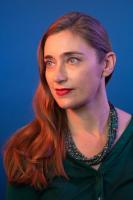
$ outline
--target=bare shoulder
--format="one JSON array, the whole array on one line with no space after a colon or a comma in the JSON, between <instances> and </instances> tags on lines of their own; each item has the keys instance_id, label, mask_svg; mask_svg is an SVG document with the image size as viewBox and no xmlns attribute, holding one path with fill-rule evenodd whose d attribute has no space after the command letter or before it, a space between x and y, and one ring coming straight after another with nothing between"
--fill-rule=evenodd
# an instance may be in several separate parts
<instances>
[{"instance_id":1,"label":"bare shoulder","mask_svg":"<svg viewBox=\"0 0 133 200\"><path fill-rule=\"evenodd\" d=\"M125 111L118 108L116 108L118 115L119 124L118 129L119 135L118 133L119 137L120 137L120 136L124 131L127 127L130 122L130 121L132 117L133 116L129 113Z\"/></svg>"},{"instance_id":2,"label":"bare shoulder","mask_svg":"<svg viewBox=\"0 0 133 200\"><path fill-rule=\"evenodd\" d=\"M120 120L121 121L124 123L128 123L130 120L132 116L131 114L125 111L118 108L116 108L118 115L118 117Z\"/></svg>"}]
</instances>

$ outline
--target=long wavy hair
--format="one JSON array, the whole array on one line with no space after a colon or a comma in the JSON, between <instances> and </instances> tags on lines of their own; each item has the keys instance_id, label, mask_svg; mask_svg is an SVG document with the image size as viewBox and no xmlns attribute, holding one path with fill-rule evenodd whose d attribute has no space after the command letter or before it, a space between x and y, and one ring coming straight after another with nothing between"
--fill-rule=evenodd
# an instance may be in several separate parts
<instances>
[{"instance_id":1,"label":"long wavy hair","mask_svg":"<svg viewBox=\"0 0 133 200\"><path fill-rule=\"evenodd\" d=\"M63 166L63 161L66 156L64 145L64 132L68 128L66 115L65 110L61 109L56 103L50 91L46 81L45 74L44 53L44 49L45 43L47 39L50 35L55 34L61 31L65 30L69 30L76 34L80 36L90 45L95 48L100 62L102 61L105 56L108 52L112 51L111 45L107 34L105 30L98 20L94 18L83 13L77 12L70 12L61 17L50 26L47 31L43 36L40 42L38 50L38 60L39 66L40 80L33 99L33 108L35 113L35 117L33 121L16 131L13 135L8 141L5 147L4 152L4 164L8 179L9 183L16 183L20 184L22 183L31 185L38 189L42 189L47 186L54 176L63 176L68 179L69 178L66 173ZM112 75L106 77L105 82L107 84Z\"/></svg>"}]
</instances>

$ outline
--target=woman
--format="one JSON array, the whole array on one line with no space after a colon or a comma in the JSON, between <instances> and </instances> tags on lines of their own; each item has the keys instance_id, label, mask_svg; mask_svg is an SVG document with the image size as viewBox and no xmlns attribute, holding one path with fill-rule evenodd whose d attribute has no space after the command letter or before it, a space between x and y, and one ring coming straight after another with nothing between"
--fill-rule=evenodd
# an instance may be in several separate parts
<instances>
[{"instance_id":1,"label":"woman","mask_svg":"<svg viewBox=\"0 0 133 200\"><path fill-rule=\"evenodd\" d=\"M33 103L35 112L35 119L29 124L23 127L14 134L8 142L5 149L4 157L4 161L9 183L7 194L7 199L12 200L20 199L27 200L31 199L52 200L89 200L104 199L108 200L129 199L133 199L133 159L132 155L133 145L133 120L131 114L117 108L108 100L106 92L106 86L111 77L114 70L116 58L115 53L113 52L106 32L100 23L92 17L82 13L76 12L71 12L61 17L49 27L48 31L43 36L39 46L38 55L40 78L40 82L36 91Z\"/></svg>"}]
</instances>

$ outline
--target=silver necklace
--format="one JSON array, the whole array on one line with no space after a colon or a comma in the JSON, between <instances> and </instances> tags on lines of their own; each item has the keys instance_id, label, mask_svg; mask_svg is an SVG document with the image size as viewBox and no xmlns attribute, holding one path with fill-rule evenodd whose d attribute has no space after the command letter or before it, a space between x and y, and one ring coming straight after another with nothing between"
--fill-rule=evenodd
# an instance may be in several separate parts
<instances>
[{"instance_id":1,"label":"silver necklace","mask_svg":"<svg viewBox=\"0 0 133 200\"><path fill-rule=\"evenodd\" d=\"M107 142L104 147L103 150L96 155L90 158L88 158L79 151L75 144L71 135L69 131L65 134L65 148L68 154L72 157L77 160L86 162L89 165L95 165L101 163L103 160L108 154L111 150L112 146L113 145L116 138L118 127L118 117L117 112L114 106L109 101L110 109L109 117L108 128L108 133Z\"/></svg>"}]
</instances>

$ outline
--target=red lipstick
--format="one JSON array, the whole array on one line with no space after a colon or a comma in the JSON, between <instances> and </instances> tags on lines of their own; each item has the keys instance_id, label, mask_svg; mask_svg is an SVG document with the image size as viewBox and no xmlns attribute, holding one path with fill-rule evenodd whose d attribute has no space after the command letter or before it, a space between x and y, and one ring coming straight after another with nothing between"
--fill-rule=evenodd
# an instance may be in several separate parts
<instances>
[{"instance_id":1,"label":"red lipstick","mask_svg":"<svg viewBox=\"0 0 133 200\"><path fill-rule=\"evenodd\" d=\"M63 88L61 89L54 89L56 90L56 94L59 96L62 96L68 94L72 89L67 88Z\"/></svg>"}]
</instances>

